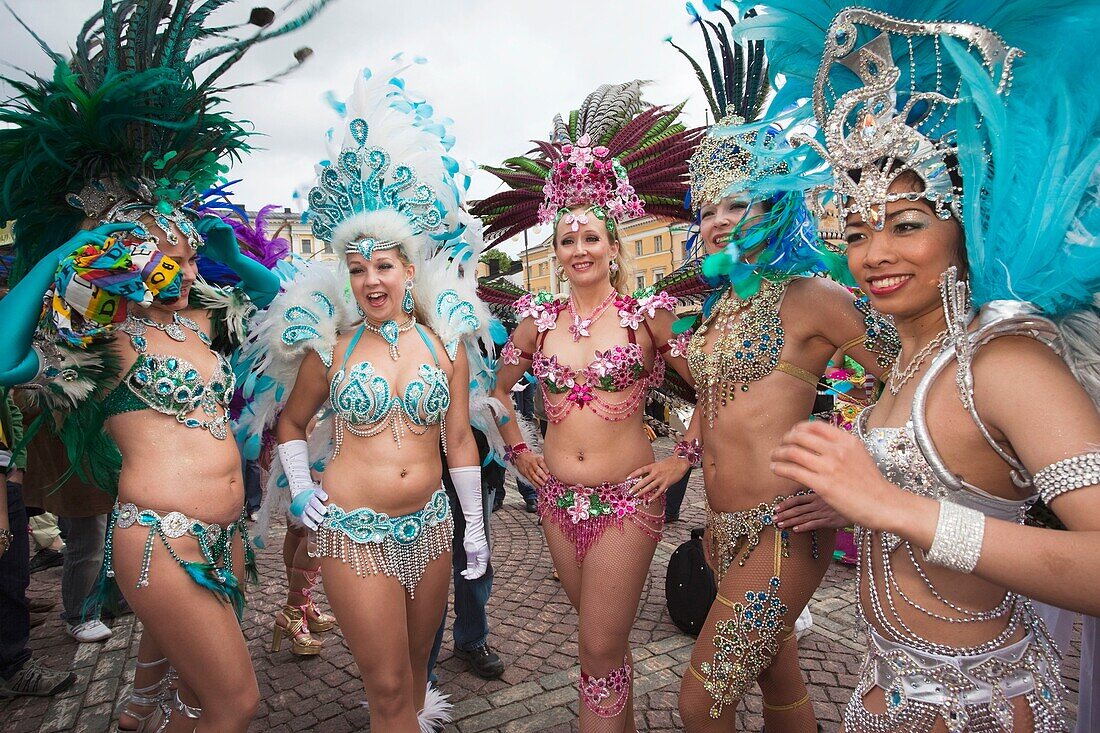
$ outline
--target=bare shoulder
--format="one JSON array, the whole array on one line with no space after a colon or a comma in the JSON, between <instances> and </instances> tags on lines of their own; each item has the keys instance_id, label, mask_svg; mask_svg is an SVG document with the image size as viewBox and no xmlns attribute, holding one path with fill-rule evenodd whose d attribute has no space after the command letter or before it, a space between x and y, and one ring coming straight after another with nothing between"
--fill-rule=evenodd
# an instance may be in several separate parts
<instances>
[{"instance_id":1,"label":"bare shoulder","mask_svg":"<svg viewBox=\"0 0 1100 733\"><path fill-rule=\"evenodd\" d=\"M855 320L857 312L853 306L856 297L847 288L832 280L824 277L798 277L789 285L784 305L795 311L801 322L815 324L815 331L826 332L838 317L846 317Z\"/></svg>"}]
</instances>

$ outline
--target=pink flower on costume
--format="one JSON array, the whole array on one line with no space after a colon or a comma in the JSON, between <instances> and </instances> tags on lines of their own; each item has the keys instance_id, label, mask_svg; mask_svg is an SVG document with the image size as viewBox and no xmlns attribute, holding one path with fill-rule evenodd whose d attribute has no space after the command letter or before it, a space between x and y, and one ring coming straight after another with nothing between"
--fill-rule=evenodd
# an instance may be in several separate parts
<instances>
[{"instance_id":1,"label":"pink flower on costume","mask_svg":"<svg viewBox=\"0 0 1100 733\"><path fill-rule=\"evenodd\" d=\"M534 318L534 322L539 332L552 330L556 327L557 311L547 308L541 308Z\"/></svg>"},{"instance_id":2,"label":"pink flower on costume","mask_svg":"<svg viewBox=\"0 0 1100 733\"><path fill-rule=\"evenodd\" d=\"M669 348L669 353L673 358L686 356L688 345L693 334L693 330L689 329L676 336L668 341Z\"/></svg>"},{"instance_id":3,"label":"pink flower on costume","mask_svg":"<svg viewBox=\"0 0 1100 733\"><path fill-rule=\"evenodd\" d=\"M535 307L534 302L534 294L528 293L515 301L514 307L519 318L521 319L533 316Z\"/></svg>"},{"instance_id":4,"label":"pink flower on costume","mask_svg":"<svg viewBox=\"0 0 1100 733\"><path fill-rule=\"evenodd\" d=\"M609 698L612 694L608 678L599 678L591 677L585 684L584 695L585 699L596 705Z\"/></svg>"},{"instance_id":5,"label":"pink flower on costume","mask_svg":"<svg viewBox=\"0 0 1100 733\"><path fill-rule=\"evenodd\" d=\"M651 318L655 316L658 309L663 309L673 313L677 304L677 300L664 291L661 291L638 302L639 309L645 313Z\"/></svg>"},{"instance_id":6,"label":"pink flower on costume","mask_svg":"<svg viewBox=\"0 0 1100 733\"><path fill-rule=\"evenodd\" d=\"M510 365L518 365L520 359L521 351L513 342L510 337L501 350L500 357L502 363Z\"/></svg>"},{"instance_id":7,"label":"pink flower on costume","mask_svg":"<svg viewBox=\"0 0 1100 733\"><path fill-rule=\"evenodd\" d=\"M566 509L571 519L573 524L577 524L587 519L589 515L590 502L587 496L580 494L576 494L572 505Z\"/></svg>"},{"instance_id":8,"label":"pink flower on costume","mask_svg":"<svg viewBox=\"0 0 1100 733\"><path fill-rule=\"evenodd\" d=\"M570 392L567 396L567 399L582 407L586 404L594 399L593 391L591 386L587 384L579 384L574 382L571 386L572 388Z\"/></svg>"},{"instance_id":9,"label":"pink flower on costume","mask_svg":"<svg viewBox=\"0 0 1100 733\"><path fill-rule=\"evenodd\" d=\"M580 225L586 225L590 222L587 213L583 213L575 214L571 212L563 216L563 221L570 226L571 231L576 232L579 230Z\"/></svg>"},{"instance_id":10,"label":"pink flower on costume","mask_svg":"<svg viewBox=\"0 0 1100 733\"><path fill-rule=\"evenodd\" d=\"M633 308L629 309L624 308L618 311L620 318L620 326L624 328L629 328L635 331L644 319L644 314L639 310Z\"/></svg>"},{"instance_id":11,"label":"pink flower on costume","mask_svg":"<svg viewBox=\"0 0 1100 733\"><path fill-rule=\"evenodd\" d=\"M624 494L617 494L612 496L610 502L612 510L617 518L622 519L628 515L636 513L637 509L637 503L634 498Z\"/></svg>"}]
</instances>

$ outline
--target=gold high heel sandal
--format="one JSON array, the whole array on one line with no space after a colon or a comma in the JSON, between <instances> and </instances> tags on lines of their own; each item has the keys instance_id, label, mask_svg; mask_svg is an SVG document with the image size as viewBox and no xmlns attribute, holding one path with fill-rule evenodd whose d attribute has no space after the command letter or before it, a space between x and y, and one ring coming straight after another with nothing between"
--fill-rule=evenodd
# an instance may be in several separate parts
<instances>
[{"instance_id":1,"label":"gold high heel sandal","mask_svg":"<svg viewBox=\"0 0 1100 733\"><path fill-rule=\"evenodd\" d=\"M303 587L299 590L291 589L290 594L295 595L300 595L304 602L298 607L303 613L306 619L309 632L314 633L322 633L330 631L336 626L336 619L332 615L321 612L317 607L312 596L312 590L321 574L319 570L310 571L292 566L291 571L301 575L304 582Z\"/></svg>"},{"instance_id":2,"label":"gold high heel sandal","mask_svg":"<svg viewBox=\"0 0 1100 733\"><path fill-rule=\"evenodd\" d=\"M273 632L272 653L280 652L283 638L287 637L291 642L291 652L296 655L303 656L319 655L323 646L323 641L312 637L307 626L306 618L302 608L286 605L276 614Z\"/></svg>"}]
</instances>

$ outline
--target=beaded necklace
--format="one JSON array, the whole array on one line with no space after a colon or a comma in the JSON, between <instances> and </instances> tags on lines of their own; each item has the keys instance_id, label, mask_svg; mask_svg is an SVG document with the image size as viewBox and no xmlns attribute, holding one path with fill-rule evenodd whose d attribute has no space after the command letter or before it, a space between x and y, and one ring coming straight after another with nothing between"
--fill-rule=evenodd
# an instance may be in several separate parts
<instances>
[{"instance_id":1,"label":"beaded necklace","mask_svg":"<svg viewBox=\"0 0 1100 733\"><path fill-rule=\"evenodd\" d=\"M741 392L748 392L750 383L770 375L777 366L784 343L784 333L779 313L779 306L790 279L775 283L763 279L757 293L744 301L730 288L715 305L712 315L699 328L690 340L686 354L689 368L696 381L697 389L709 426L713 427L719 408L735 398L739 386ZM707 333L712 327L718 334L709 353L705 350Z\"/></svg>"}]
</instances>

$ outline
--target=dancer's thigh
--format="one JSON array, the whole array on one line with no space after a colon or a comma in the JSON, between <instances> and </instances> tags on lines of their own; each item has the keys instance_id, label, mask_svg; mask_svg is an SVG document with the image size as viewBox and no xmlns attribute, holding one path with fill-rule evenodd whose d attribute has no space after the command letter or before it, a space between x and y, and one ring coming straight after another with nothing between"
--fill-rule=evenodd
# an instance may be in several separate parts
<instances>
[{"instance_id":1,"label":"dancer's thigh","mask_svg":"<svg viewBox=\"0 0 1100 733\"><path fill-rule=\"evenodd\" d=\"M579 614L581 621L579 633L582 666L587 670L585 657L589 654L599 657L602 662L618 666L627 650L629 634L634 624L641 596L656 546L656 541L628 520L621 529L613 527L607 529L590 549L581 568L581 588ZM602 674L603 670L595 669L589 674Z\"/></svg>"},{"instance_id":2,"label":"dancer's thigh","mask_svg":"<svg viewBox=\"0 0 1100 733\"><path fill-rule=\"evenodd\" d=\"M581 595L581 581L582 577L581 568L576 561L575 546L568 536L548 517L543 519L542 526L544 534L558 578L574 609L579 610Z\"/></svg>"},{"instance_id":3,"label":"dancer's thigh","mask_svg":"<svg viewBox=\"0 0 1100 733\"><path fill-rule=\"evenodd\" d=\"M195 584L155 537L150 563L148 587L137 588L148 530L136 525L126 529L116 528L114 534L114 567L118 584L129 605L148 630L185 683L198 696L201 707L218 706L221 700L251 700L258 697L258 690L247 646L232 606L221 601L208 590ZM201 560L201 555L193 538L184 537L173 541L173 549L185 560ZM238 539L234 560L243 556Z\"/></svg>"}]
</instances>

